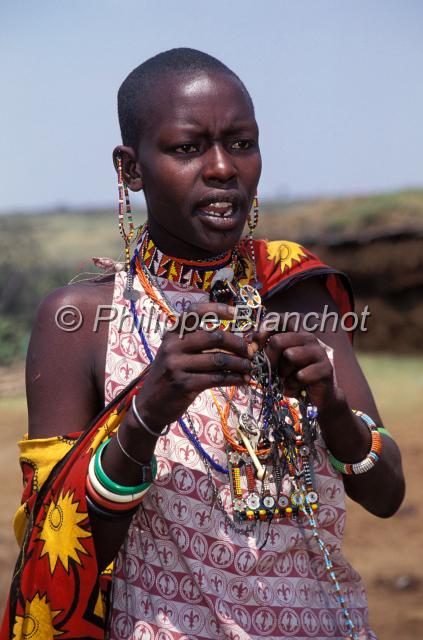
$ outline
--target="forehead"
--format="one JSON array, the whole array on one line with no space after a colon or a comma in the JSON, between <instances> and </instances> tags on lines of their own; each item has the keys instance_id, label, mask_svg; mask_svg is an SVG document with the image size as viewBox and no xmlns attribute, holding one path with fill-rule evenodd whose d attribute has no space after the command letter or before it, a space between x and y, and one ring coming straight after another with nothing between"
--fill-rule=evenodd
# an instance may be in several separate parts
<instances>
[{"instance_id":1,"label":"forehead","mask_svg":"<svg viewBox=\"0 0 423 640\"><path fill-rule=\"evenodd\" d=\"M252 102L244 87L237 78L229 74L223 73L198 72L189 75L173 76L166 75L156 83L149 97L151 119L150 123L155 129L191 125L219 127L233 126L237 123L251 121L255 122Z\"/></svg>"}]
</instances>

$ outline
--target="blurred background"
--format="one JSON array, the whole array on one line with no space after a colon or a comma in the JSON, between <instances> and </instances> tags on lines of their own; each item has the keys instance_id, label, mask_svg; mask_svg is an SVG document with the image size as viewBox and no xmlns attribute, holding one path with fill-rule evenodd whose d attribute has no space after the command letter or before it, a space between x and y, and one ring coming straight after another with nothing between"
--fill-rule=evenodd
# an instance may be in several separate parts
<instances>
[{"instance_id":1,"label":"blurred background","mask_svg":"<svg viewBox=\"0 0 423 640\"><path fill-rule=\"evenodd\" d=\"M420 471L423 382L423 125L423 6L420 0L392 1L269 0L265 3L216 0L211 4L182 0L177 3L138 0L114 1L75 0L71 3L2 0L0 8L0 64L3 92L0 123L2 150L0 157L0 412L0 608L2 612L17 551L10 522L21 491L16 442L27 427L24 387L24 358L37 305L46 293L80 274L94 271L91 256L118 257L121 251L116 218L117 187L110 154L119 139L116 109L116 91L127 74L138 64L161 50L187 45L216 55L241 76L252 96L260 129L264 169L259 191L262 213L257 235L272 239L285 238L305 244L325 261L351 275L359 311L369 304L368 332L357 335L358 354L385 421L402 448L408 490L406 500L394 518L380 521L349 501L344 553L365 579L369 595L371 623L381 640L423 638L423 558ZM131 197L138 224L145 218L143 196Z\"/></svg>"}]
</instances>

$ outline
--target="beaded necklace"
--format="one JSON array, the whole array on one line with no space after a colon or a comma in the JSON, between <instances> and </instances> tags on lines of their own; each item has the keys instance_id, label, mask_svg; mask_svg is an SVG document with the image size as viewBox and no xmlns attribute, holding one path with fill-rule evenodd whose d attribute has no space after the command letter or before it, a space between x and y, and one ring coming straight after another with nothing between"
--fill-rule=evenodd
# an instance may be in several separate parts
<instances>
[{"instance_id":1,"label":"beaded necklace","mask_svg":"<svg viewBox=\"0 0 423 640\"><path fill-rule=\"evenodd\" d=\"M269 368L263 353L256 352L255 377L264 392L264 402L260 412L263 416L263 428L257 433L257 423L252 414L250 401L250 413L241 413L233 402L234 388L227 395L220 390L227 402L225 410L221 408L213 391L212 396L221 419L223 433L225 437L228 465L227 469L218 464L201 445L193 422L188 412L177 421L185 434L201 456L212 488L214 503L222 514L227 525L238 534L247 535L252 533L255 522L266 521L270 525L273 520L278 521L283 517L289 519L304 515L323 557L327 575L331 582L346 624L348 637L352 640L360 640L345 603L345 597L335 573L329 550L320 534L314 514L318 507L318 495L314 486L311 460L317 428L317 411L307 400L306 392L302 394L302 406L289 402L283 396L279 379ZM177 318L155 292L151 276L136 250L131 266L131 274L137 274L147 294L169 317ZM229 476L234 517L230 517L223 504L211 471L212 467L216 471ZM151 364L154 358L137 316L135 301L130 299L131 310L148 359ZM230 407L236 415L240 425L237 431L238 441L232 437L228 424ZM284 489L284 475L287 468L292 489L288 495ZM241 487L241 474L244 470L247 492ZM269 482L271 474L275 490L272 495ZM259 457L264 458L265 465L261 464ZM257 308L255 299L251 309ZM257 481L261 481L261 487L257 488ZM261 548L266 544L269 528L266 538Z\"/></svg>"},{"instance_id":2,"label":"beaded necklace","mask_svg":"<svg viewBox=\"0 0 423 640\"><path fill-rule=\"evenodd\" d=\"M256 447L252 443L258 443L258 422L254 420L251 414L251 401L249 412L241 414L232 400L235 391L232 387L226 400L226 406L224 410L219 405L215 393L211 390L212 397L221 419L222 429L227 445L226 449L229 468L224 468L213 460L202 446L195 432L189 429L183 419L178 420L182 430L202 457L216 470L229 476L234 514L237 522L248 521L252 522L278 520L282 517L290 517L298 515L300 501L296 492L292 491L290 496L279 495L286 458L295 459L295 453L286 446L282 446L282 438L275 444L272 434L273 444L267 441L267 446ZM136 255L136 271L147 293L154 302L158 304L168 317L175 317L169 307L155 293L151 275L142 260ZM293 425L298 434L296 446L301 446L302 423L293 403L278 399L278 417L284 406L284 419L287 424ZM256 369L267 365L268 372L255 373L258 379L255 386L259 386L263 380L270 380L269 362L258 354L256 360ZM228 423L228 417L231 405L240 421L236 439L231 435ZM131 301L131 307L147 356L151 362L153 357L145 336L137 321L135 304ZM313 497L313 507L317 508L317 494L312 491L311 476L307 470L309 500ZM277 491L275 496L270 495L269 472L267 468L271 469ZM241 488L241 473L245 474L247 490L245 495ZM303 446L301 458L306 458L311 451ZM300 466L300 473L306 473L307 465L304 461ZM269 432L269 416L265 417L264 424ZM295 465L288 462L289 469L294 473ZM256 476L261 485L261 490L257 491Z\"/></svg>"},{"instance_id":3,"label":"beaded necklace","mask_svg":"<svg viewBox=\"0 0 423 640\"><path fill-rule=\"evenodd\" d=\"M191 260L175 258L164 254L155 244L149 233L145 224L143 231L139 248L139 252L142 256L142 260L148 270L156 275L178 283L195 287L206 291L210 291L212 284L213 277L217 271L229 266L234 260L234 251L230 250L227 251L207 260Z\"/></svg>"}]
</instances>

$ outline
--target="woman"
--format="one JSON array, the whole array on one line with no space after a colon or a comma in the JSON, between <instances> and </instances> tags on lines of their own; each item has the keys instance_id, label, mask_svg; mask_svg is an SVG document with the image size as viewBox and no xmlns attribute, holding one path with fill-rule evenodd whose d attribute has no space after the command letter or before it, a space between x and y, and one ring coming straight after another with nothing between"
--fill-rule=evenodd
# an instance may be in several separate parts
<instances>
[{"instance_id":1,"label":"woman","mask_svg":"<svg viewBox=\"0 0 423 640\"><path fill-rule=\"evenodd\" d=\"M368 626L365 595L360 580L341 554L345 492L374 514L386 518L397 510L405 493L399 451L385 430L346 333L341 330L312 333L298 329L282 314L348 310L349 300L344 278L302 247L288 242L240 241L247 218L251 231L257 222L256 191L262 167L252 100L239 78L218 60L192 49L174 49L149 60L129 74L119 91L119 114L123 143L114 150L120 193L120 228L126 243L126 268L115 275L57 290L42 302L29 349L27 367L29 439L21 444L33 491L23 497L28 523L18 517L16 530L25 540L1 637L103 637L105 625L108 638L204 639L306 638L375 638ZM133 257L129 248L134 232L125 228L123 214L127 197L126 189L145 192L149 224L138 232ZM72 304L84 320L78 332L63 331L58 312ZM96 574L116 558L109 611ZM266 307L280 323L259 322L260 295ZM249 310L254 327L234 314L239 305ZM101 311L113 305L107 323ZM107 408L92 422L105 402Z\"/></svg>"}]
</instances>

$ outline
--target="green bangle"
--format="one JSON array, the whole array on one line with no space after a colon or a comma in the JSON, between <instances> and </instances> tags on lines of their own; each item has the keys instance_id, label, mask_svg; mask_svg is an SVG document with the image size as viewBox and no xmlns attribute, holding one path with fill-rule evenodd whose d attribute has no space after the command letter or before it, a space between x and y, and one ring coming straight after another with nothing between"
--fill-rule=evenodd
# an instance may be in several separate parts
<instances>
[{"instance_id":1,"label":"green bangle","mask_svg":"<svg viewBox=\"0 0 423 640\"><path fill-rule=\"evenodd\" d=\"M381 427L378 427L377 430L379 433L387 436L392 439L394 439L392 433L391 435L390 431L385 428Z\"/></svg>"},{"instance_id":2,"label":"green bangle","mask_svg":"<svg viewBox=\"0 0 423 640\"><path fill-rule=\"evenodd\" d=\"M132 486L121 485L116 483L107 476L102 467L101 460L102 453L104 449L110 441L110 438L99 446L94 458L94 468L95 474L98 480L104 487L106 489L118 495L129 495L143 491L151 485L151 482L144 482L140 485ZM144 467L151 467L151 481L153 481L157 472L157 461L155 455L153 454L150 464Z\"/></svg>"}]
</instances>

